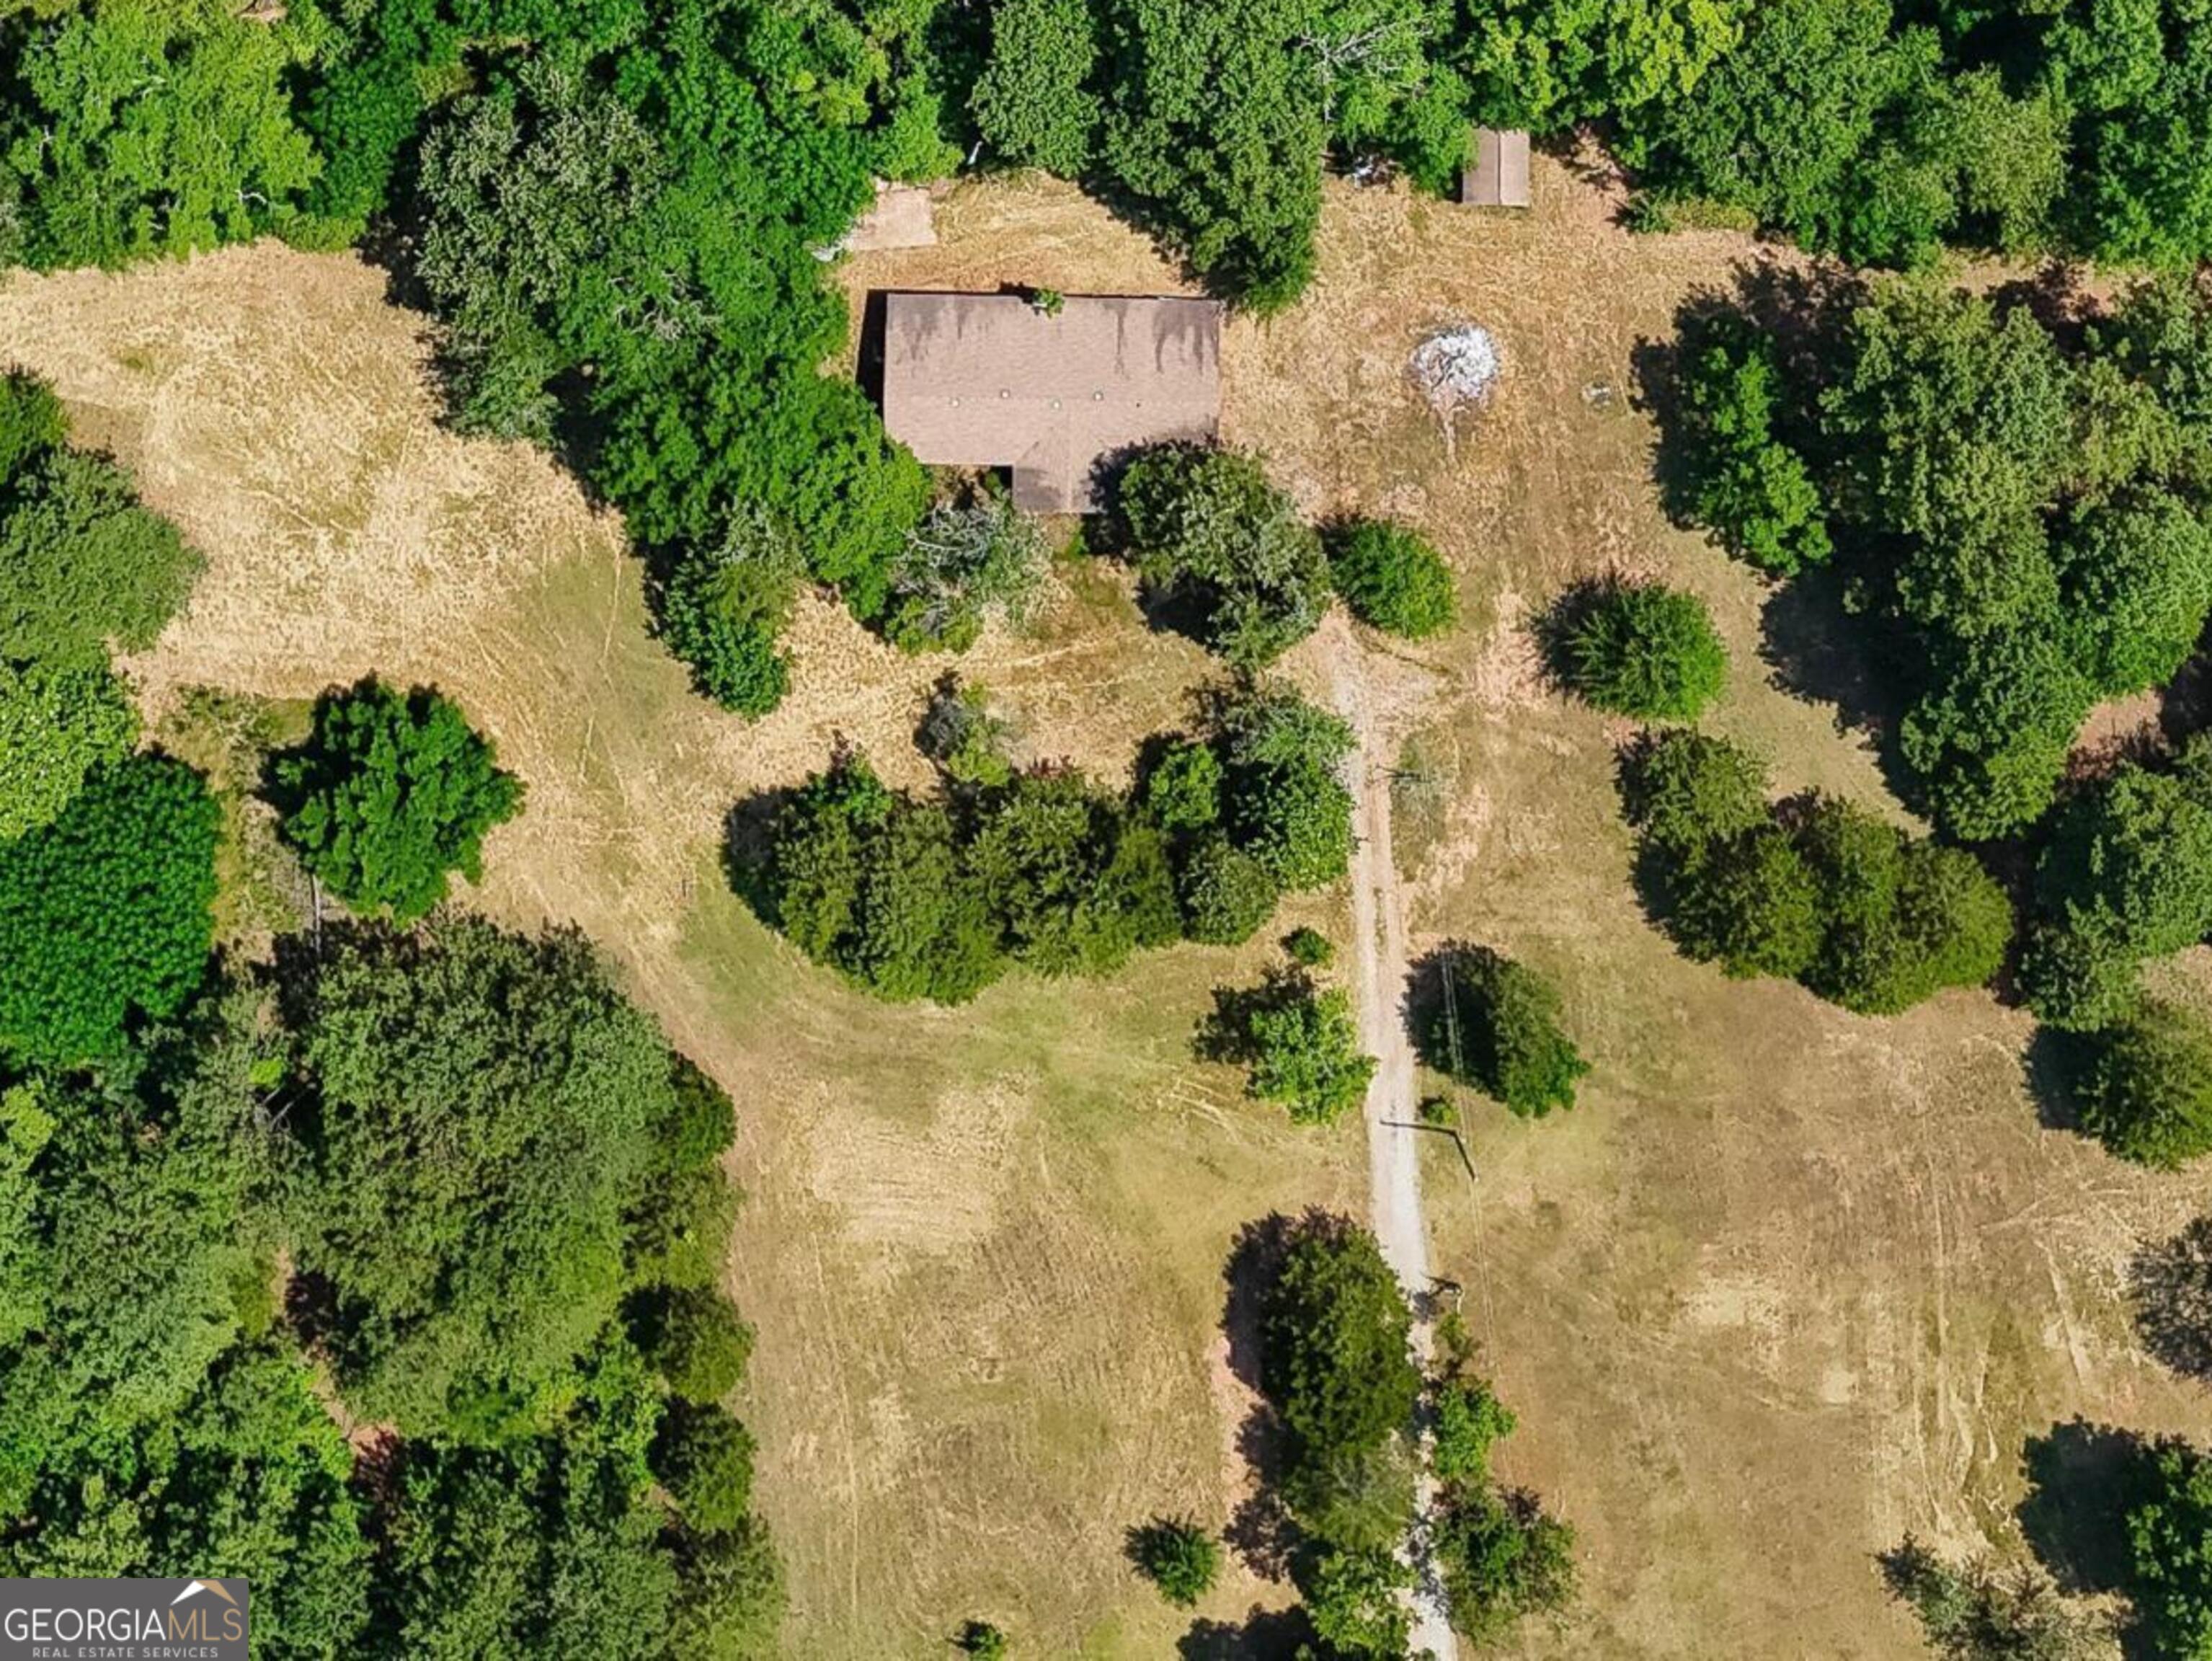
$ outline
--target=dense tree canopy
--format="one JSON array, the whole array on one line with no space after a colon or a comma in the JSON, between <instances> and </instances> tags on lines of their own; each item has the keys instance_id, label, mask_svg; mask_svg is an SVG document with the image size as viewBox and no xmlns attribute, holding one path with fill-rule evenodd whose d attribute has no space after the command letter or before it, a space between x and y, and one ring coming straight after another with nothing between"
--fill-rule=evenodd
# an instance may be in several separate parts
<instances>
[{"instance_id":1,"label":"dense tree canopy","mask_svg":"<svg viewBox=\"0 0 2212 1661\"><path fill-rule=\"evenodd\" d=\"M1376 1450L1408 1427L1421 1383L1410 1351L1411 1315L1396 1279L1371 1234L1338 1218L1310 1217L1293 1232L1262 1309L1262 1386L1280 1415L1297 1459L1329 1460Z\"/></svg>"},{"instance_id":2,"label":"dense tree canopy","mask_svg":"<svg viewBox=\"0 0 2212 1661\"><path fill-rule=\"evenodd\" d=\"M43 269L76 265L114 266L152 254L186 254L283 226L319 168L314 145L295 121L289 85L318 46L321 19L311 8L271 20L247 18L222 0L105 0L40 19L35 8L19 9L7 27L14 99L6 113L7 167L21 201L19 252L21 258Z\"/></svg>"},{"instance_id":3,"label":"dense tree canopy","mask_svg":"<svg viewBox=\"0 0 2212 1661\"><path fill-rule=\"evenodd\" d=\"M1822 997L1862 1013L1897 1013L1947 987L1982 985L1997 973L2013 934L2014 914L2008 896L1971 854L1910 835L1864 807L1815 794L1775 809L1766 802L1767 767L1755 753L1711 736L1673 731L1647 737L1625 759L1621 784L1626 812L1642 837L1645 866L1665 926L1688 956L1716 963L1729 976L1795 977Z\"/></svg>"},{"instance_id":4,"label":"dense tree canopy","mask_svg":"<svg viewBox=\"0 0 2212 1661\"><path fill-rule=\"evenodd\" d=\"M1909 799L1951 835L1977 842L2019 833L2049 809L2083 719L2100 700L2138 692L2169 679L2195 646L2212 605L2212 540L2204 497L2212 294L2178 278L2136 286L2085 331L2059 332L2031 308L1925 283L1893 280L1866 290L1836 285L1805 295L1789 326L1806 332L1796 340L1742 312L1686 318L1669 442L1678 452L1676 506L1744 557L1781 576L1832 558L1847 608L1898 709L1893 730Z\"/></svg>"},{"instance_id":5,"label":"dense tree canopy","mask_svg":"<svg viewBox=\"0 0 2212 1661\"><path fill-rule=\"evenodd\" d=\"M88 774L97 766L118 762L130 752L137 733L137 718L116 677L104 666L53 666L36 661L19 670L0 660L0 843L52 821L78 793Z\"/></svg>"},{"instance_id":6,"label":"dense tree canopy","mask_svg":"<svg viewBox=\"0 0 2212 1661\"><path fill-rule=\"evenodd\" d=\"M778 806L755 894L765 917L809 957L835 967L884 998L958 1002L972 997L1016 962L1044 975L1111 972L1135 952L1182 938L1225 945L1247 940L1267 921L1281 891L1323 885L1344 873L1351 851L1351 797L1334 770L1351 738L1348 729L1285 687L1261 684L1224 695L1209 712L1210 733L1167 743L1131 798L1109 796L1068 768L1012 769L986 732L969 755L957 734L975 718L956 689L934 700L923 727L945 770L946 791L929 800L886 788L863 757L842 756Z\"/></svg>"},{"instance_id":7,"label":"dense tree canopy","mask_svg":"<svg viewBox=\"0 0 2212 1661\"><path fill-rule=\"evenodd\" d=\"M363 1412L412 1433L484 1433L543 1421L573 1388L576 1367L630 1288L625 1249L633 1215L654 1194L662 1130L682 1113L665 1043L649 1022L616 993L593 951L574 934L521 937L459 918L414 937L370 928L337 933L297 998L298 1057L316 1109L294 1122L283 1143L297 1267L328 1287L328 1337L346 1394Z\"/></svg>"},{"instance_id":8,"label":"dense tree canopy","mask_svg":"<svg viewBox=\"0 0 2212 1661\"><path fill-rule=\"evenodd\" d=\"M51 822L0 846L0 1053L58 1067L118 1056L133 1020L173 1015L201 981L211 940L218 811L198 774L167 757L147 756L100 766L88 775L82 788Z\"/></svg>"}]
</instances>

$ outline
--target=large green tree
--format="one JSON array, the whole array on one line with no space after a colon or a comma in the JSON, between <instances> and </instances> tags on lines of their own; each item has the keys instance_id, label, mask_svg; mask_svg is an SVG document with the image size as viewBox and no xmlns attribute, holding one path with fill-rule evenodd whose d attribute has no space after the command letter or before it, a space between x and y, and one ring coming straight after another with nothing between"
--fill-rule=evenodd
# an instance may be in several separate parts
<instances>
[{"instance_id":1,"label":"large green tree","mask_svg":"<svg viewBox=\"0 0 2212 1661\"><path fill-rule=\"evenodd\" d=\"M481 840L487 830L520 812L523 793L520 780L496 767L494 747L471 727L459 708L429 688L417 687L404 694L370 677L347 691L326 693L316 706L313 733L301 749L278 757L273 770L284 837L307 867L359 912L386 911L402 922L424 916L447 897L450 873L458 871L473 883L481 878Z\"/></svg>"}]
</instances>

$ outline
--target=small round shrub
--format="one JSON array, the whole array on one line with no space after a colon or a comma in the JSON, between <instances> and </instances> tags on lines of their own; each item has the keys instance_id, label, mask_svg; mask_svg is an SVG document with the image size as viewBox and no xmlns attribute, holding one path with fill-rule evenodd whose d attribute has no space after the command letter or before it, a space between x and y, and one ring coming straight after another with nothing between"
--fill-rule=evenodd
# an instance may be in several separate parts
<instances>
[{"instance_id":1,"label":"small round shrub","mask_svg":"<svg viewBox=\"0 0 2212 1661\"><path fill-rule=\"evenodd\" d=\"M976 1661L1003 1661L1008 1652L1007 1640L1002 1630L990 1622L971 1619L965 1622L955 1643L957 1648Z\"/></svg>"},{"instance_id":2,"label":"small round shrub","mask_svg":"<svg viewBox=\"0 0 2212 1661\"><path fill-rule=\"evenodd\" d=\"M1563 620L1559 666L1567 683L1592 705L1607 711L1646 719L1693 721L1721 693L1726 683L1729 657L1701 600L1656 584L1620 584L1570 599L1571 616Z\"/></svg>"},{"instance_id":3,"label":"small round shrub","mask_svg":"<svg viewBox=\"0 0 2212 1661\"><path fill-rule=\"evenodd\" d=\"M1481 1380L1464 1377L1443 1383L1436 1390L1431 1466L1440 1482L1479 1482L1488 1477L1491 1447L1515 1429L1516 1419Z\"/></svg>"},{"instance_id":4,"label":"small round shrub","mask_svg":"<svg viewBox=\"0 0 2212 1661\"><path fill-rule=\"evenodd\" d=\"M672 1059L671 1079L675 1110L659 1152L670 1165L682 1170L709 1166L735 1142L736 1115L733 1101L721 1086L689 1058L678 1054Z\"/></svg>"},{"instance_id":5,"label":"small round shrub","mask_svg":"<svg viewBox=\"0 0 2212 1661\"><path fill-rule=\"evenodd\" d=\"M1212 746L1194 742L1181 742L1170 748L1152 768L1145 782L1145 803L1161 828L1174 833L1210 829L1221 822L1223 770L1219 758Z\"/></svg>"},{"instance_id":6,"label":"small round shrub","mask_svg":"<svg viewBox=\"0 0 2212 1661\"><path fill-rule=\"evenodd\" d=\"M1206 944L1237 945L1249 940L1273 913L1279 894L1273 877L1261 859L1233 846L1218 832L1201 839L1182 859L1177 875L1177 895L1184 918L1183 933L1192 940Z\"/></svg>"},{"instance_id":7,"label":"small round shrub","mask_svg":"<svg viewBox=\"0 0 2212 1661\"><path fill-rule=\"evenodd\" d=\"M1384 520L1360 520L1334 530L1327 540L1334 586L1359 620L1388 633L1413 640L1431 636L1450 627L1456 616L1456 594L1450 571L1431 544L1411 529Z\"/></svg>"},{"instance_id":8,"label":"small round shrub","mask_svg":"<svg viewBox=\"0 0 2212 1661\"><path fill-rule=\"evenodd\" d=\"M1141 1573L1150 1579L1170 1603L1184 1608L1193 1607L1212 1589L1218 1576L1223 1555L1218 1541L1192 1521L1160 1518L1132 1530L1129 1544L1130 1557Z\"/></svg>"},{"instance_id":9,"label":"small round shrub","mask_svg":"<svg viewBox=\"0 0 2212 1661\"><path fill-rule=\"evenodd\" d=\"M708 1288L690 1288L665 1291L650 1314L644 1347L648 1360L660 1372L675 1396L694 1403L710 1405L719 1402L741 1379L753 1344L752 1331L727 1301Z\"/></svg>"},{"instance_id":10,"label":"small round shrub","mask_svg":"<svg viewBox=\"0 0 2212 1661\"><path fill-rule=\"evenodd\" d=\"M1282 943L1285 950L1292 961L1304 967L1317 969L1329 966L1334 957L1334 947L1327 937L1311 927L1301 926L1285 937Z\"/></svg>"},{"instance_id":11,"label":"small round shrub","mask_svg":"<svg viewBox=\"0 0 2212 1661\"><path fill-rule=\"evenodd\" d=\"M2027 1004L2041 1021L2063 1030L2088 1031L2121 1021L2136 1008L2141 995L2141 967L2139 957L2105 930L2073 928L2045 922L2031 930L2022 952L2019 977Z\"/></svg>"},{"instance_id":12,"label":"small round shrub","mask_svg":"<svg viewBox=\"0 0 2212 1661\"><path fill-rule=\"evenodd\" d=\"M1431 1063L1498 1099L1517 1116L1539 1117L1574 1105L1576 1082L1589 1072L1589 1065L1559 1025L1559 1001L1556 992L1528 968L1485 947L1447 946L1442 962L1443 994L1428 1021L1424 1043Z\"/></svg>"},{"instance_id":13,"label":"small round shrub","mask_svg":"<svg viewBox=\"0 0 2212 1661\"><path fill-rule=\"evenodd\" d=\"M709 1533L735 1528L744 1520L750 1505L756 1448L754 1438L741 1422L723 1410L677 1402L666 1414L651 1449L651 1469L674 1500L687 1529Z\"/></svg>"},{"instance_id":14,"label":"small round shrub","mask_svg":"<svg viewBox=\"0 0 2212 1661\"><path fill-rule=\"evenodd\" d=\"M1317 987L1304 975L1274 973L1261 987L1247 991L1217 991L1217 1012L1210 1025L1210 1047L1219 1057L1243 1062L1249 1068L1247 1091L1256 1098L1283 1103L1295 1123L1330 1124L1362 1100L1377 1062L1362 1051L1347 994L1342 989Z\"/></svg>"},{"instance_id":15,"label":"small round shrub","mask_svg":"<svg viewBox=\"0 0 2212 1661\"><path fill-rule=\"evenodd\" d=\"M1621 784L1626 815L1651 843L1679 860L1695 859L1714 843L1731 839L1769 821L1768 777L1765 764L1753 752L1720 739L1681 727L1645 733L1622 759Z\"/></svg>"},{"instance_id":16,"label":"small round shrub","mask_svg":"<svg viewBox=\"0 0 2212 1661\"><path fill-rule=\"evenodd\" d=\"M1807 972L1820 952L1824 934L1820 883L1794 841L1777 825L1764 824L1715 848L1704 861L1679 873L1670 931L1683 951L1696 960L1717 962L1731 978L1771 976L1795 980Z\"/></svg>"},{"instance_id":17,"label":"small round shrub","mask_svg":"<svg viewBox=\"0 0 2212 1661\"><path fill-rule=\"evenodd\" d=\"M2212 1024L2192 1010L2148 998L2132 1015L2084 1040L2087 1054L2075 1075L2082 1126L2122 1159L2173 1170L2212 1149Z\"/></svg>"}]
</instances>

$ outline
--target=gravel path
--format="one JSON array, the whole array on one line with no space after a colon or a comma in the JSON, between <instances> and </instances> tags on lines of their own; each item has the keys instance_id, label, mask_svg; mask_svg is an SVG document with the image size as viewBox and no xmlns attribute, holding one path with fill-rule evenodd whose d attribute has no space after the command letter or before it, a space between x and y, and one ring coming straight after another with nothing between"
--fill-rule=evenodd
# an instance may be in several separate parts
<instances>
[{"instance_id":1,"label":"gravel path","mask_svg":"<svg viewBox=\"0 0 2212 1661\"><path fill-rule=\"evenodd\" d=\"M1402 1009L1409 967L1403 906L1392 853L1389 784L1393 757L1369 698L1358 646L1336 654L1333 690L1337 709L1353 726L1359 745L1351 761L1357 840L1352 867L1354 958L1352 974L1363 1046L1378 1062L1364 1104L1370 1164L1372 1224L1384 1254L1416 1310L1414 1350L1425 1368L1433 1335L1426 1311L1431 1280L1420 1196L1414 1052ZM1455 1661L1456 1647L1443 1593L1424 1542L1435 1492L1425 1463L1417 1493L1419 1517L1413 1548L1420 1583L1414 1594L1413 1653L1427 1650L1439 1661Z\"/></svg>"}]
</instances>

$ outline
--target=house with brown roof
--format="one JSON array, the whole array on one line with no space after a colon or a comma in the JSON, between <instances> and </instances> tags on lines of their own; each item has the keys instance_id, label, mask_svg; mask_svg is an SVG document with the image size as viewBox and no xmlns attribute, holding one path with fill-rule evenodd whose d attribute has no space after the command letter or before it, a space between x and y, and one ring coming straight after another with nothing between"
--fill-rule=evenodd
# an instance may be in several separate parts
<instances>
[{"instance_id":1,"label":"house with brown roof","mask_svg":"<svg viewBox=\"0 0 2212 1661\"><path fill-rule=\"evenodd\" d=\"M1479 127L1475 134L1475 157L1462 175L1461 201L1468 205L1523 209L1530 205L1530 136L1526 131L1501 131Z\"/></svg>"},{"instance_id":2,"label":"house with brown roof","mask_svg":"<svg viewBox=\"0 0 2212 1661\"><path fill-rule=\"evenodd\" d=\"M882 344L882 409L887 429L926 464L1009 470L1015 503L1030 513L1097 512L1100 464L1130 449L1170 441L1212 441L1218 431L1220 304L1183 297L1068 295L1054 313L1021 295L897 292L884 295Z\"/></svg>"}]
</instances>

